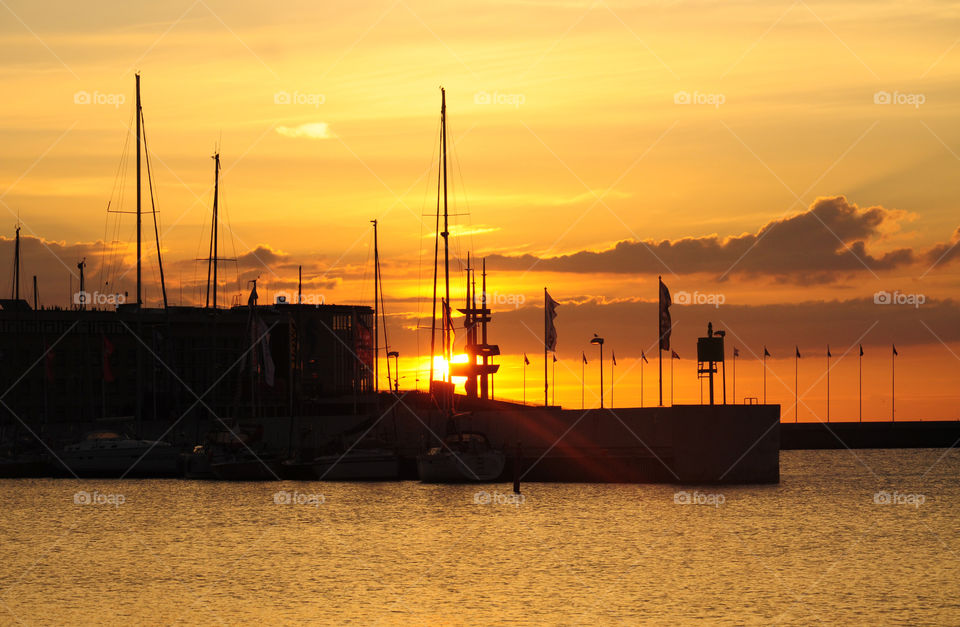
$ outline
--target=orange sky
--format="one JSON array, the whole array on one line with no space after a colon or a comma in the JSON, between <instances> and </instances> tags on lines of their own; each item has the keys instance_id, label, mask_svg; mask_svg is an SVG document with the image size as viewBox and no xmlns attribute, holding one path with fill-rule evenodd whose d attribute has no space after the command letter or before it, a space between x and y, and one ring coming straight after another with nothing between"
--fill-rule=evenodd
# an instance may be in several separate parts
<instances>
[{"instance_id":1,"label":"orange sky","mask_svg":"<svg viewBox=\"0 0 960 627\"><path fill-rule=\"evenodd\" d=\"M738 361L737 396L761 396L760 366L747 355L771 347L768 395L792 419L793 345L801 346L800 392L811 386L799 417L825 417L825 344L838 355L859 342L866 344L864 416L889 417L889 343L898 344L898 416L956 419L960 370L956 249L960 127L955 122L960 54L955 27L960 9L937 2L674 3L510 1L472 5L409 1L258 4L190 0L154 5L7 2L0 10L4 97L0 102L0 209L10 212L0 251L6 265L16 215L24 224L24 273L40 275L42 302L66 303L79 258L87 257L88 279L104 291L132 290L132 217L104 209L133 210L131 131L134 70L142 72L144 113L158 195L164 258L173 302L194 300L200 295L212 196L213 149L222 151L223 255L240 260L224 266L226 305L258 275L264 298L292 288L302 263L308 296L328 302L368 303L372 295L369 219L379 218L387 306L407 388L413 385L429 339L414 331L427 313L436 185L440 84L448 91L456 298L462 298L461 261L467 250L490 257L491 292L498 300L494 336L505 352L497 395L522 398L522 353L538 354L543 286L560 302L559 402L576 408L580 404L579 355L593 331L606 335L618 356L617 404L639 404L639 369L626 370L656 339L655 316L648 315L660 273L675 294L723 297L722 305L675 305L678 403L700 400L690 355L707 319L730 330L745 359ZM831 373L832 417L856 417L856 359L847 356ZM878 290L923 296L924 304L872 304ZM528 370L528 400L542 398L542 353ZM158 300L152 256L145 273L149 302ZM647 403L656 391L653 363L644 373Z\"/></svg>"}]
</instances>

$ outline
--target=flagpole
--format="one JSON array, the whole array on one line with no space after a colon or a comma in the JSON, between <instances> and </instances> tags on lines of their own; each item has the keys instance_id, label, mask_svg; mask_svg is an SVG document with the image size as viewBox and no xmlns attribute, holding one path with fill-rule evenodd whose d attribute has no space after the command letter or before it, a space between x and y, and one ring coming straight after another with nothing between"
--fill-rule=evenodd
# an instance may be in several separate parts
<instances>
[{"instance_id":1,"label":"flagpole","mask_svg":"<svg viewBox=\"0 0 960 627\"><path fill-rule=\"evenodd\" d=\"M555 401L556 383L555 379L556 371L556 358L554 357L552 372L552 391L551 389L552 398L551 405L555 405Z\"/></svg>"},{"instance_id":2,"label":"flagpole","mask_svg":"<svg viewBox=\"0 0 960 627\"><path fill-rule=\"evenodd\" d=\"M525 406L526 379L527 358L524 354L523 377L523 403Z\"/></svg>"},{"instance_id":3,"label":"flagpole","mask_svg":"<svg viewBox=\"0 0 960 627\"><path fill-rule=\"evenodd\" d=\"M642 409L644 406L644 390L643 379L644 381L643 372L643 359L641 356L641 385L640 398L641 402L640 405Z\"/></svg>"},{"instance_id":4,"label":"flagpole","mask_svg":"<svg viewBox=\"0 0 960 627\"><path fill-rule=\"evenodd\" d=\"M830 423L830 361L831 353L830 355L829 344L827 350L827 369L826 373L827 391L827 422Z\"/></svg>"},{"instance_id":5,"label":"flagpole","mask_svg":"<svg viewBox=\"0 0 960 627\"><path fill-rule=\"evenodd\" d=\"M612 351L611 371L610 380L611 385L610 400L610 408L612 409L614 406L614 368L616 364L615 359L615 353Z\"/></svg>"},{"instance_id":6,"label":"flagpole","mask_svg":"<svg viewBox=\"0 0 960 627\"><path fill-rule=\"evenodd\" d=\"M733 404L736 404L736 391L735 393L736 387L736 366L737 350L735 346L733 356L733 379L732 388Z\"/></svg>"},{"instance_id":7,"label":"flagpole","mask_svg":"<svg viewBox=\"0 0 960 627\"><path fill-rule=\"evenodd\" d=\"M670 397L671 403L671 408L674 404L674 368L673 364L674 362L673 353L671 353L670 365L671 383Z\"/></svg>"},{"instance_id":8,"label":"flagpole","mask_svg":"<svg viewBox=\"0 0 960 627\"><path fill-rule=\"evenodd\" d=\"M766 386L766 379L767 371L766 366L767 350L764 344L763 365L763 395L764 405L768 404L767 403Z\"/></svg>"},{"instance_id":9,"label":"flagpole","mask_svg":"<svg viewBox=\"0 0 960 627\"><path fill-rule=\"evenodd\" d=\"M862 356L863 358L862 344L860 347L858 362L858 386L859 408L859 422L862 422Z\"/></svg>"},{"instance_id":10,"label":"flagpole","mask_svg":"<svg viewBox=\"0 0 960 627\"><path fill-rule=\"evenodd\" d=\"M663 404L662 375L662 354L663 350L661 345L658 351L659 380L659 404L662 408Z\"/></svg>"},{"instance_id":11,"label":"flagpole","mask_svg":"<svg viewBox=\"0 0 960 627\"><path fill-rule=\"evenodd\" d=\"M549 405L548 400L548 396L549 386L548 382L547 349L547 328L549 315L548 308L548 296L546 286L544 289L544 313L545 317L544 342L544 404L546 408Z\"/></svg>"},{"instance_id":12,"label":"flagpole","mask_svg":"<svg viewBox=\"0 0 960 627\"><path fill-rule=\"evenodd\" d=\"M799 407L798 398L798 369L799 351L797 347L795 354L795 423L799 422L798 421L798 411Z\"/></svg>"},{"instance_id":13,"label":"flagpole","mask_svg":"<svg viewBox=\"0 0 960 627\"><path fill-rule=\"evenodd\" d=\"M584 399L585 397L584 393L585 387L585 364L586 362L584 354L582 352L581 369L581 410L583 410L585 405Z\"/></svg>"},{"instance_id":14,"label":"flagpole","mask_svg":"<svg viewBox=\"0 0 960 627\"><path fill-rule=\"evenodd\" d=\"M891 421L895 423L895 360L897 353L894 345L892 345L891 368Z\"/></svg>"}]
</instances>

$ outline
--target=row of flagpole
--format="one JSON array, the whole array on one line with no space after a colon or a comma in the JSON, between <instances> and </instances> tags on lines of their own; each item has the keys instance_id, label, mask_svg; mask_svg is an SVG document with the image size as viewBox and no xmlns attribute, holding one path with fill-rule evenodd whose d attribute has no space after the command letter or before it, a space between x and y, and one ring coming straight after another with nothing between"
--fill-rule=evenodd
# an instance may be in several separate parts
<instances>
[{"instance_id":1,"label":"row of flagpole","mask_svg":"<svg viewBox=\"0 0 960 627\"><path fill-rule=\"evenodd\" d=\"M899 354L896 347L892 344L891 369L891 420L895 422L895 359ZM862 406L862 362L864 354L862 345L860 344L858 360L858 420L862 422L863 417ZM830 375L832 354L828 344L826 353L827 365L825 376L827 388L826 409L826 420L830 423ZM545 405L555 405L556 381L556 364L558 360L554 351L552 356L553 370L553 401L546 403L548 386L546 375L549 356L545 356ZM797 345L795 351L795 423L798 419L799 399L798 377L799 363L802 356ZM581 351L581 409L585 408L585 367L589 362L584 351ZM650 364L643 350L641 351L640 362L640 407L644 407L644 364ZM772 356L764 345L762 358L763 366L763 403L767 404L766 383L766 358ZM613 407L614 377L614 369L617 364L615 351L611 351L610 407ZM671 348L671 367L670 404L674 403L674 371L673 360L682 358ZM740 355L739 348L733 347L733 377L732 382L734 403L736 401L736 360ZM526 366L531 365L528 356L524 353L523 402L526 403ZM601 408L603 408L602 357L602 342L601 347Z\"/></svg>"},{"instance_id":2,"label":"row of flagpole","mask_svg":"<svg viewBox=\"0 0 960 627\"><path fill-rule=\"evenodd\" d=\"M659 405L663 407L663 386L662 351L670 351L671 369L670 404L674 404L674 374L673 361L681 357L670 346L672 323L669 307L673 304L670 293L662 278L658 277L659 288L658 303L658 325L659 329L658 370ZM549 406L548 353L553 352L554 389L555 385L557 331L554 321L557 316L556 308L560 305L549 294L545 286L544 294L544 406ZM898 354L895 345L891 345L892 350L891 375L891 420L895 422L895 359ZM799 405L799 361L801 357L799 346L795 346L795 423L798 419ZM603 349L604 339L595 335L589 342L600 346L600 404L603 409ZM826 354L827 407L826 418L830 421L830 375L832 355L828 344ZM859 419L862 423L862 369L863 347L859 345L858 379ZM585 368L588 363L585 351L581 352L581 408L585 407ZM767 404L766 379L767 370L766 359L772 356L764 344L762 357L763 367L763 403ZM736 404L736 360L739 355L739 348L733 347L733 397ZM645 352L641 350L641 383L640 406L644 406L643 364L648 363ZM613 407L614 368L616 364L615 352L612 351L610 403ZM531 363L524 353L523 400L526 404L526 367Z\"/></svg>"}]
</instances>

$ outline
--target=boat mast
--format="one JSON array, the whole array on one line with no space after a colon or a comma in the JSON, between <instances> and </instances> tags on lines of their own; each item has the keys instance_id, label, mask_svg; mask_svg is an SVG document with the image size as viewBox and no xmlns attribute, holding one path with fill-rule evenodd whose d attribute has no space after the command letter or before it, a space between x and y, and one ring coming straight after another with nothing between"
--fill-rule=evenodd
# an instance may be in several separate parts
<instances>
[{"instance_id":1,"label":"boat mast","mask_svg":"<svg viewBox=\"0 0 960 627\"><path fill-rule=\"evenodd\" d=\"M14 267L13 298L19 301L20 295L20 233L21 227L19 223L16 227L15 242Z\"/></svg>"},{"instance_id":2,"label":"boat mast","mask_svg":"<svg viewBox=\"0 0 960 627\"><path fill-rule=\"evenodd\" d=\"M447 174L447 141L446 118L445 89L441 88L442 99L441 116L441 129L443 176L443 215L444 229L441 234L444 241L445 288L445 300L447 311L451 311L449 261L448 199ZM449 326L450 322L449 317L443 328L444 348L444 359L448 363L446 381L451 382L449 363L452 356L450 349Z\"/></svg>"},{"instance_id":3,"label":"boat mast","mask_svg":"<svg viewBox=\"0 0 960 627\"><path fill-rule=\"evenodd\" d=\"M136 213L137 257L137 303L138 309L142 304L142 268L141 251L142 241L141 228L142 224L141 201L142 190L141 189L141 119L142 113L140 87L140 73L135 74L136 94L136 186L136 195L137 209Z\"/></svg>"},{"instance_id":4,"label":"boat mast","mask_svg":"<svg viewBox=\"0 0 960 627\"><path fill-rule=\"evenodd\" d=\"M211 306L211 290L212 292L212 305L213 309L217 309L217 285L218 247L218 194L220 165L219 152L212 156L215 162L215 179L212 218L210 252L208 259L208 276L207 281L206 304L207 308ZM211 281L211 272L212 274L212 284Z\"/></svg>"},{"instance_id":5,"label":"boat mast","mask_svg":"<svg viewBox=\"0 0 960 627\"><path fill-rule=\"evenodd\" d=\"M377 226L377 219L371 220L373 227L374 253L374 307L373 328L374 340L375 344L374 351L374 391L379 392L379 345L378 316L379 312L378 301L379 258L378 253Z\"/></svg>"}]
</instances>

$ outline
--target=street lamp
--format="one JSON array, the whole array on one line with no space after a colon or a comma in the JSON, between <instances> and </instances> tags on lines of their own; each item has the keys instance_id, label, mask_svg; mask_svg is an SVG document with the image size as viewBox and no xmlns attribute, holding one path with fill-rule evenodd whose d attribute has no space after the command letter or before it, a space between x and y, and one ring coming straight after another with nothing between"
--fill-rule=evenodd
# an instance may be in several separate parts
<instances>
[{"instance_id":1,"label":"street lamp","mask_svg":"<svg viewBox=\"0 0 960 627\"><path fill-rule=\"evenodd\" d=\"M387 358L393 357L395 361L394 376L395 374L395 393L399 393L399 368L398 364L399 352L397 351L389 351L387 354Z\"/></svg>"},{"instance_id":2,"label":"street lamp","mask_svg":"<svg viewBox=\"0 0 960 627\"><path fill-rule=\"evenodd\" d=\"M594 332L594 337L590 340L590 344L594 344L599 346L600 356L600 409L604 408L603 393L603 349L604 339L595 333Z\"/></svg>"}]
</instances>

